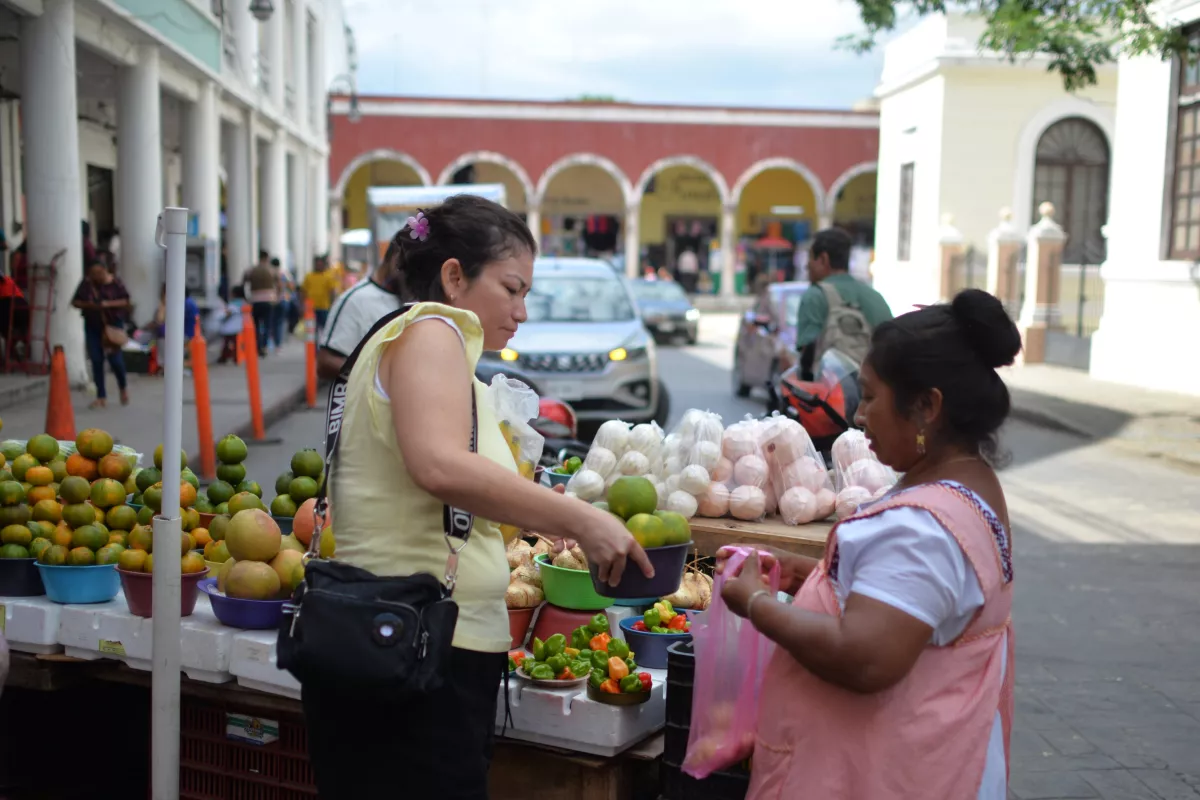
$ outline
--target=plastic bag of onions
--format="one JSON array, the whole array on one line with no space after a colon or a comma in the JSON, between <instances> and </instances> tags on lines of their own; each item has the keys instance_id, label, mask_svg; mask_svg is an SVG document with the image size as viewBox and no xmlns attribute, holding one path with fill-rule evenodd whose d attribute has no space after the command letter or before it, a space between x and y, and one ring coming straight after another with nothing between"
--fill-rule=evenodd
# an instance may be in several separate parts
<instances>
[{"instance_id":1,"label":"plastic bag of onions","mask_svg":"<svg viewBox=\"0 0 1200 800\"><path fill-rule=\"evenodd\" d=\"M786 525L805 524L824 519L834 514L836 499L832 481L822 458L805 429L797 421L781 416L774 416L764 422L763 453L769 464L771 486L777 501L779 516Z\"/></svg>"},{"instance_id":2,"label":"plastic bag of onions","mask_svg":"<svg viewBox=\"0 0 1200 800\"><path fill-rule=\"evenodd\" d=\"M662 442L660 479L662 483L660 510L674 511L690 518L696 515L712 481L712 471L720 462L723 427L720 416L714 413L697 409L688 409L677 426Z\"/></svg>"},{"instance_id":3,"label":"plastic bag of onions","mask_svg":"<svg viewBox=\"0 0 1200 800\"><path fill-rule=\"evenodd\" d=\"M898 480L898 475L890 468L880 462L870 448L863 431L851 429L840 435L833 445L831 453L833 457L837 491L836 502L837 519L841 520L855 513L861 505L880 499L888 493Z\"/></svg>"}]
</instances>

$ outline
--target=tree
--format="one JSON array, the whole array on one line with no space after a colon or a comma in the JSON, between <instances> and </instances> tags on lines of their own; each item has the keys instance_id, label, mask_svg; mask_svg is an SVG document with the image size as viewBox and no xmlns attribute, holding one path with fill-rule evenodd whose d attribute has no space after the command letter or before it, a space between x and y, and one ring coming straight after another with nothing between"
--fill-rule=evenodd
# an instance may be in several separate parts
<instances>
[{"instance_id":1,"label":"tree","mask_svg":"<svg viewBox=\"0 0 1200 800\"><path fill-rule=\"evenodd\" d=\"M1011 60L1038 54L1050 56L1049 70L1060 73L1068 91L1096 84L1096 67L1115 61L1119 55L1153 54L1165 59L1176 56L1196 58L1200 52L1171 20L1152 13L1153 0L975 0L971 3L949 0L856 0L866 31L842 37L838 43L857 52L872 50L879 35L893 30L907 11L919 16L957 10L978 14L988 24L980 40L981 48L1007 54Z\"/></svg>"}]
</instances>

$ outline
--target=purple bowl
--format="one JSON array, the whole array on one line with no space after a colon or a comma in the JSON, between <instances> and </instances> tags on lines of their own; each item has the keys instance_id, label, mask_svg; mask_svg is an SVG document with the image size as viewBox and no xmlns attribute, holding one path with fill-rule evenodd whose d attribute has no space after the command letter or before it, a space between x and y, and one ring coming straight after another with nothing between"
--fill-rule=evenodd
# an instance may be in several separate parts
<instances>
[{"instance_id":1,"label":"purple bowl","mask_svg":"<svg viewBox=\"0 0 1200 800\"><path fill-rule=\"evenodd\" d=\"M256 600L231 598L217 591L217 578L208 578L199 582L198 588L209 596L213 612L220 622L226 626L252 630L277 628L282 616L282 609L287 600Z\"/></svg>"},{"instance_id":2,"label":"purple bowl","mask_svg":"<svg viewBox=\"0 0 1200 800\"><path fill-rule=\"evenodd\" d=\"M683 576L688 555L694 546L693 541L684 544L653 548L645 551L655 570L655 577L648 580L632 561L628 562L618 585L614 587L601 582L598 577L598 565L589 562L589 570L595 591L606 597L616 599L658 598L672 595L679 589Z\"/></svg>"}]
</instances>

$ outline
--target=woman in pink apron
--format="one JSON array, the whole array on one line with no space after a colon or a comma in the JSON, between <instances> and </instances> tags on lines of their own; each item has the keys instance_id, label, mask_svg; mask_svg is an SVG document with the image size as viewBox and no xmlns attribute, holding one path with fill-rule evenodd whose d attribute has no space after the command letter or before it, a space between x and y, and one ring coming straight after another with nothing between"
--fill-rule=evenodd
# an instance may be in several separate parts
<instances>
[{"instance_id":1,"label":"woman in pink apron","mask_svg":"<svg viewBox=\"0 0 1200 800\"><path fill-rule=\"evenodd\" d=\"M749 799L816 798L827 800L1004 800L1007 791L1008 747L1013 705L1012 571L1009 522L1003 492L992 466L996 456L996 433L1009 413L1009 393L995 369L1012 363L1021 347L1020 335L998 300L982 291L966 290L948 304L925 307L878 326L861 373L863 396L856 418L880 460L905 475L891 493L834 526L822 561L781 553L763 557L780 560L787 592L798 591L790 606L768 592L753 558L723 589L726 604L778 645L764 677Z\"/></svg>"}]
</instances>

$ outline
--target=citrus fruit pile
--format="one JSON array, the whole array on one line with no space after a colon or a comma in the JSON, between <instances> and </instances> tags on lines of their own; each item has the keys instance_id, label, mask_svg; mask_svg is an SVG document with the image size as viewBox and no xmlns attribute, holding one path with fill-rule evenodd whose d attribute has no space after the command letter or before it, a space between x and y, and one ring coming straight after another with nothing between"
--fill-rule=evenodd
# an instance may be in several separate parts
<instances>
[{"instance_id":1,"label":"citrus fruit pile","mask_svg":"<svg viewBox=\"0 0 1200 800\"><path fill-rule=\"evenodd\" d=\"M228 556L218 571L218 589L228 597L252 600L271 600L288 598L304 577L303 556L304 548L294 536L283 537L278 524L263 508L249 508L235 513L227 524L222 542L227 548Z\"/></svg>"},{"instance_id":2,"label":"citrus fruit pile","mask_svg":"<svg viewBox=\"0 0 1200 800\"><path fill-rule=\"evenodd\" d=\"M691 531L687 518L678 513L670 511L657 511L658 493L655 485L650 479L643 477L624 476L617 479L608 490L607 499L593 504L615 515L625 522L626 527L644 549L686 544L691 541Z\"/></svg>"},{"instance_id":3,"label":"citrus fruit pile","mask_svg":"<svg viewBox=\"0 0 1200 800\"><path fill-rule=\"evenodd\" d=\"M228 434L217 443L216 452L218 463L216 474L217 479L206 488L206 498L199 504L203 512L227 515L235 514L232 501L235 496L242 494L250 494L261 500L262 494L261 486L257 482L247 479L244 462L248 455L248 448L242 439L232 434Z\"/></svg>"},{"instance_id":4,"label":"citrus fruit pile","mask_svg":"<svg viewBox=\"0 0 1200 800\"><path fill-rule=\"evenodd\" d=\"M270 511L273 516L290 518L295 517L299 508L307 501L315 497L324 478L324 460L316 449L303 449L294 454L290 463L290 469L278 476L275 484L276 496L271 503Z\"/></svg>"}]
</instances>

